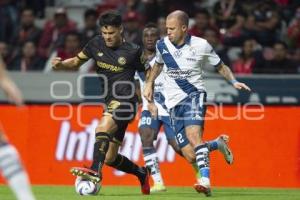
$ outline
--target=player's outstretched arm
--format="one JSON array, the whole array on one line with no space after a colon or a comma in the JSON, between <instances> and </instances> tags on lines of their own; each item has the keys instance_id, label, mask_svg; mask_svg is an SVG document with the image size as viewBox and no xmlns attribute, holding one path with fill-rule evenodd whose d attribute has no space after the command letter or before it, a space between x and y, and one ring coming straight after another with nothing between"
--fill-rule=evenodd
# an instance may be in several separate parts
<instances>
[{"instance_id":1,"label":"player's outstretched arm","mask_svg":"<svg viewBox=\"0 0 300 200\"><path fill-rule=\"evenodd\" d=\"M23 100L22 95L20 91L16 85L11 79L6 72L5 68L6 68L4 63L1 57L0 58L0 88L2 88L7 95L10 100L12 101L17 105L21 105L23 104Z\"/></svg>"},{"instance_id":2,"label":"player's outstretched arm","mask_svg":"<svg viewBox=\"0 0 300 200\"><path fill-rule=\"evenodd\" d=\"M240 90L243 89L249 91L251 91L250 87L243 83L237 81L234 76L232 72L229 67L224 64L220 64L219 68L218 66L218 71L224 78L232 83L235 88Z\"/></svg>"},{"instance_id":3,"label":"player's outstretched arm","mask_svg":"<svg viewBox=\"0 0 300 200\"><path fill-rule=\"evenodd\" d=\"M79 57L74 57L64 60L63 61L60 57L56 57L52 59L51 62L53 70L78 70L78 68L86 61L78 58Z\"/></svg>"},{"instance_id":4,"label":"player's outstretched arm","mask_svg":"<svg viewBox=\"0 0 300 200\"><path fill-rule=\"evenodd\" d=\"M149 74L147 74L147 76L144 88L143 94L147 101L151 102L153 101L153 92L154 82L157 76L161 73L163 65L164 64L161 64L155 63L152 68Z\"/></svg>"}]
</instances>

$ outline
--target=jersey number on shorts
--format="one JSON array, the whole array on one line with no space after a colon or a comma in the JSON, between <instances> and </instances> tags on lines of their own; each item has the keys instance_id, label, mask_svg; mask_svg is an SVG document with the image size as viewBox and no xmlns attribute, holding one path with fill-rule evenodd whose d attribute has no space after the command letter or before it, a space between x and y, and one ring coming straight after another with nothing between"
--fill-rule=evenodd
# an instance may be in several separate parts
<instances>
[{"instance_id":1,"label":"jersey number on shorts","mask_svg":"<svg viewBox=\"0 0 300 200\"><path fill-rule=\"evenodd\" d=\"M184 142L183 135L180 133L179 132L176 136L177 139L179 143L183 143Z\"/></svg>"},{"instance_id":2,"label":"jersey number on shorts","mask_svg":"<svg viewBox=\"0 0 300 200\"><path fill-rule=\"evenodd\" d=\"M141 124L144 125L151 125L151 117L142 117L142 119Z\"/></svg>"}]
</instances>

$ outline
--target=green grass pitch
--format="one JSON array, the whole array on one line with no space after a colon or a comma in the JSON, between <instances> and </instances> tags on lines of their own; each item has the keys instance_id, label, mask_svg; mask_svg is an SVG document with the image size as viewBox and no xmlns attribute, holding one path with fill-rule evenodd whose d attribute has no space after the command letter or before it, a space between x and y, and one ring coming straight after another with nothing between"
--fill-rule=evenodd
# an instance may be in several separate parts
<instances>
[{"instance_id":1,"label":"green grass pitch","mask_svg":"<svg viewBox=\"0 0 300 200\"><path fill-rule=\"evenodd\" d=\"M68 186L34 186L33 189L34 193L36 194L37 200L84 200L96 199L107 200L140 200L144 199L155 200L196 200L209 198L207 199L212 200L214 199L219 200L300 200L300 189L277 189L231 188L214 188L213 190L212 197L205 197L204 195L196 193L191 187L168 187L167 192L157 193L147 196L141 195L138 187L127 187L106 186L102 188L99 195L95 196L82 196L75 194L74 187ZM11 192L7 186L0 185L0 200L15 200Z\"/></svg>"}]
</instances>

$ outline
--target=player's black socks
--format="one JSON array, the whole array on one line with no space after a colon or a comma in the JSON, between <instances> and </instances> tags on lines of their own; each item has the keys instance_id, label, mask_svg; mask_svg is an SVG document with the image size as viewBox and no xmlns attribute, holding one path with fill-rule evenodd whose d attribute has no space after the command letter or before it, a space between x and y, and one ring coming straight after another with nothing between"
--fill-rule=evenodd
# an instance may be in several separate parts
<instances>
[{"instance_id":1,"label":"player's black socks","mask_svg":"<svg viewBox=\"0 0 300 200\"><path fill-rule=\"evenodd\" d=\"M137 165L131 161L126 157L120 154L118 154L114 162L110 163L108 163L106 164L118 170L122 171L126 173L132 174L140 178L142 178L144 177L146 172L145 172L144 168L142 168Z\"/></svg>"},{"instance_id":2,"label":"player's black socks","mask_svg":"<svg viewBox=\"0 0 300 200\"><path fill-rule=\"evenodd\" d=\"M99 172L99 170L101 170L104 163L105 157L109 147L110 137L111 137L108 133L102 132L98 132L97 134L96 132L96 137L94 147L93 158L93 162L91 166L91 169L97 172Z\"/></svg>"}]
</instances>

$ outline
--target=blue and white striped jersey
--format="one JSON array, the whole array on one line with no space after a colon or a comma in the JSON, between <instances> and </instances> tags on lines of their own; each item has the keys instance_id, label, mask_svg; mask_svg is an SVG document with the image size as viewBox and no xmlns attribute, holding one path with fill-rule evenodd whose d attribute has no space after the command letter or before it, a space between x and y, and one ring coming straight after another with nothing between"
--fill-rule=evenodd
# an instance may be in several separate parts
<instances>
[{"instance_id":1,"label":"blue and white striped jersey","mask_svg":"<svg viewBox=\"0 0 300 200\"><path fill-rule=\"evenodd\" d=\"M176 105L190 94L197 91L201 90L205 90L202 66L207 63L214 66L218 66L222 62L218 55L214 51L210 44L204 39L197 37L188 35L183 45L179 47L172 44L168 37L165 37L157 42L156 47L156 63L164 64L163 71L164 75L163 76L166 82L164 90L165 90L166 104L167 108L170 109Z\"/></svg>"},{"instance_id":2,"label":"blue and white striped jersey","mask_svg":"<svg viewBox=\"0 0 300 200\"><path fill-rule=\"evenodd\" d=\"M164 76L162 72L155 80L154 89L154 102L158 109L158 115L161 116L169 116L169 115L165 106L164 84ZM143 91L144 86L145 76L144 72L137 72L138 78L140 85L141 91ZM142 110L148 110L148 102L142 94L142 101L143 105ZM155 61L155 56L149 63L149 65L152 67L154 65Z\"/></svg>"}]
</instances>

